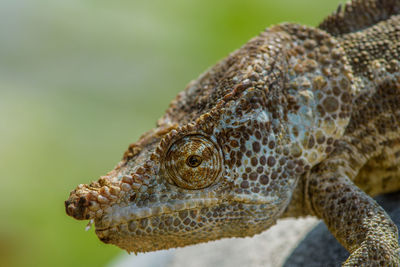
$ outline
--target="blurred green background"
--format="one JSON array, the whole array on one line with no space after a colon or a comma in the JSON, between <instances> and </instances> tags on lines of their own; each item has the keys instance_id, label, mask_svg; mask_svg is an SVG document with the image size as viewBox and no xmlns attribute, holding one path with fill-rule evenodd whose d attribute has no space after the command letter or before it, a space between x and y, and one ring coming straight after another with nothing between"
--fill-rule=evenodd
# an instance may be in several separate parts
<instances>
[{"instance_id":1,"label":"blurred green background","mask_svg":"<svg viewBox=\"0 0 400 267\"><path fill-rule=\"evenodd\" d=\"M86 222L75 221L65 215L63 202L78 183L87 183L112 169L130 143L135 141L141 133L151 128L167 107L168 103L190 80L270 25L285 21L292 21L315 26L336 8L340 0L282 0L278 1L258 0L227 1L205 0L136 0L132 1L74 0L2 0L0 4L0 256L0 266L104 266L122 251L111 245L103 245L92 231L84 232Z\"/></svg>"}]
</instances>

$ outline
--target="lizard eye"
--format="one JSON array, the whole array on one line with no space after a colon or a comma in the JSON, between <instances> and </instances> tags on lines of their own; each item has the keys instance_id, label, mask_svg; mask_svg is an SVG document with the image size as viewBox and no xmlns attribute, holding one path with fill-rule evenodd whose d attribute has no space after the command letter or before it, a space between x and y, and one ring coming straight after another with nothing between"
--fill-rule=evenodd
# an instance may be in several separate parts
<instances>
[{"instance_id":1,"label":"lizard eye","mask_svg":"<svg viewBox=\"0 0 400 267\"><path fill-rule=\"evenodd\" d=\"M201 164L202 160L201 156L195 155L190 155L186 160L186 164L190 167L194 168L199 166Z\"/></svg>"},{"instance_id":2,"label":"lizard eye","mask_svg":"<svg viewBox=\"0 0 400 267\"><path fill-rule=\"evenodd\" d=\"M166 154L163 167L167 176L177 185L186 189L199 189L204 188L212 184L218 177L222 169L222 154L214 143L202 135L188 135L174 142L169 148Z\"/></svg>"}]
</instances>

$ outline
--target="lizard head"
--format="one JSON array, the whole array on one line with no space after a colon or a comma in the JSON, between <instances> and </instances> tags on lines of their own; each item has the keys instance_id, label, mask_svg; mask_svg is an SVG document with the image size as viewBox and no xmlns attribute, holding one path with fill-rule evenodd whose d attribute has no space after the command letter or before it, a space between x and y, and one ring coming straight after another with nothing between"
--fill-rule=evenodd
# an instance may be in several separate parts
<instances>
[{"instance_id":1,"label":"lizard head","mask_svg":"<svg viewBox=\"0 0 400 267\"><path fill-rule=\"evenodd\" d=\"M94 219L97 235L104 242L114 244L128 251L143 252L182 246L228 237L252 236L270 227L287 207L298 178L324 157L332 148L333 139L341 134L341 124L346 124L346 119L333 121L332 116L338 116L348 108L345 101L340 105L338 99L346 94L345 88L327 98L320 91L331 86L317 64L319 50L314 51L319 44L329 55L323 58L325 65L334 69L342 63L341 50L336 51L334 57L330 55L337 45L323 32L293 25L274 27L255 38L194 81L172 102L164 117L159 120L156 128L146 133L134 144L129 147L122 160L114 170L89 185L78 185L65 203L67 213L77 219ZM348 71L344 69L336 78L344 83ZM287 29L297 32L303 37L297 40Z\"/></svg>"}]
</instances>

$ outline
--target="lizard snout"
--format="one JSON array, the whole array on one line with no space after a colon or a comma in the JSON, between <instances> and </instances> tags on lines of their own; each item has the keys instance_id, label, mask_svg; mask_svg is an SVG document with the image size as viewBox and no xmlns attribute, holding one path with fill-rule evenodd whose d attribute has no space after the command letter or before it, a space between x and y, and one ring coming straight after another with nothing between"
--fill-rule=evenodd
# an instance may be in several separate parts
<instances>
[{"instance_id":1,"label":"lizard snout","mask_svg":"<svg viewBox=\"0 0 400 267\"><path fill-rule=\"evenodd\" d=\"M110 177L101 177L98 182L93 182L88 185L83 184L79 185L75 190L71 191L69 198L64 202L65 206L66 213L70 216L76 219L81 220L88 220L101 217L103 214L104 209L108 207L114 203L118 199L117 196L122 196L125 192L120 186L120 182L118 182L113 185L109 182ZM126 190L127 186L122 186ZM123 179L124 181L127 179Z\"/></svg>"},{"instance_id":2,"label":"lizard snout","mask_svg":"<svg viewBox=\"0 0 400 267\"><path fill-rule=\"evenodd\" d=\"M90 203L86 197L82 196L78 197L79 196L72 196L67 200L65 201L65 205L66 213L70 216L74 217L75 219L82 220L91 219L91 215L89 212L89 203Z\"/></svg>"}]
</instances>

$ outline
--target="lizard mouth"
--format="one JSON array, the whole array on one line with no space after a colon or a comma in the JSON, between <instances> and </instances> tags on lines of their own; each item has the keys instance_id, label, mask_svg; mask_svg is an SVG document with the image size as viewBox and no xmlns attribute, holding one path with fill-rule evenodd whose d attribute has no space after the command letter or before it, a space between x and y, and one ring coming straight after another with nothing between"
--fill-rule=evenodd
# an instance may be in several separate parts
<instances>
[{"instance_id":1,"label":"lizard mouth","mask_svg":"<svg viewBox=\"0 0 400 267\"><path fill-rule=\"evenodd\" d=\"M171 199L162 203L156 203L150 206L143 207L139 207L135 204L125 206L115 205L108 208L106 213L101 217L95 219L95 224L96 230L100 231L109 229L113 227L118 227L129 222L136 221L150 220L156 217L167 216L179 214L181 218L186 216L187 211L210 209L221 206L226 206L228 205L237 206L237 209L241 211L241 215L255 216L256 215L271 211L274 203L272 202L258 201L246 199L224 199L208 194L211 192L205 192L200 195L197 195L196 198L182 199ZM247 209L246 207L252 207L251 209Z\"/></svg>"},{"instance_id":2,"label":"lizard mouth","mask_svg":"<svg viewBox=\"0 0 400 267\"><path fill-rule=\"evenodd\" d=\"M100 231L107 230L114 227L118 227L129 222L138 221L148 220L152 218L159 217L162 215L167 215L178 214L182 212L186 212L192 210L199 210L203 208L208 208L216 206L221 203L221 200L217 198L207 198L203 199L192 199L189 201L175 201L171 203L165 203L162 205L158 204L151 207L139 208L135 205L123 207L116 206L111 208L110 214L106 214L101 218L95 220L96 231Z\"/></svg>"},{"instance_id":3,"label":"lizard mouth","mask_svg":"<svg viewBox=\"0 0 400 267\"><path fill-rule=\"evenodd\" d=\"M219 203L214 201L212 206L202 206L180 209L164 213L160 213L138 218L116 222L108 227L100 227L96 224L96 233L100 240L105 243L110 243L128 251L137 252L145 252L174 247L179 247L187 245L206 241L215 240L225 237L239 237L256 234L270 227L275 221L269 219L271 213L272 207L258 207L254 204L244 204L236 202L226 203Z\"/></svg>"}]
</instances>

